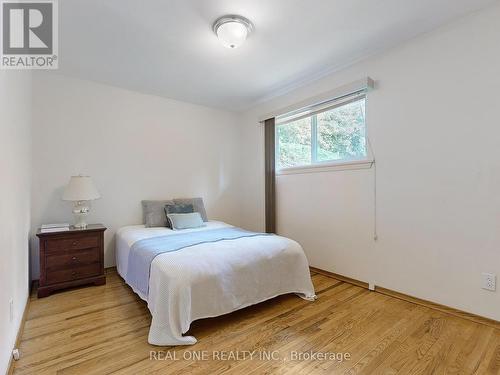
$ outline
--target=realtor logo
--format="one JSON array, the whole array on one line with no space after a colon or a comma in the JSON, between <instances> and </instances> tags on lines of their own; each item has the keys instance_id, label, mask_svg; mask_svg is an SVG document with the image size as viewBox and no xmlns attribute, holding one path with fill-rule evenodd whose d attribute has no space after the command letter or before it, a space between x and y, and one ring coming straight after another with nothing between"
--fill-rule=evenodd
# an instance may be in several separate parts
<instances>
[{"instance_id":1,"label":"realtor logo","mask_svg":"<svg viewBox=\"0 0 500 375\"><path fill-rule=\"evenodd\" d=\"M1 33L1 69L58 69L58 53L57 4L56 0L35 0L17 1L1 0L1 14L0 18L2 22Z\"/></svg>"}]
</instances>

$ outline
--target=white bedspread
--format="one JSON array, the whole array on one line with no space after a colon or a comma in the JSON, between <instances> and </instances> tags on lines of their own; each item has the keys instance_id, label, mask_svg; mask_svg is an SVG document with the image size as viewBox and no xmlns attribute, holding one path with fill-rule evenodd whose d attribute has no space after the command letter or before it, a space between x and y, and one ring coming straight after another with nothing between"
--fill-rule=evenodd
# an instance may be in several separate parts
<instances>
[{"instance_id":1,"label":"white bedspread","mask_svg":"<svg viewBox=\"0 0 500 375\"><path fill-rule=\"evenodd\" d=\"M180 250L159 255L152 261L149 285L149 294L148 298L135 291L143 299L147 301L152 318L148 341L155 345L187 345L196 343L196 338L182 335L189 330L190 323L198 319L222 315L264 301L282 294L295 293L308 300L314 300L315 295L309 272L308 263L301 246L295 241L279 236L257 236L197 245ZM132 245L140 239L179 233L166 228L146 228L142 225L121 228L117 234L117 268L120 275L125 278L127 270L128 254ZM195 231L227 227L226 223L210 221L205 228L182 231Z\"/></svg>"}]
</instances>

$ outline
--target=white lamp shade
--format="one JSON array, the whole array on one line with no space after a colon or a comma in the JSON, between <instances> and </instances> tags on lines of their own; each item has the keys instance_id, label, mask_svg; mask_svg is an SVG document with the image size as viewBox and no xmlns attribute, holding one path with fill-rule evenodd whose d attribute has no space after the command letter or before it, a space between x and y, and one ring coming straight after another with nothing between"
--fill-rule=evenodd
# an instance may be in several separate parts
<instances>
[{"instance_id":1,"label":"white lamp shade","mask_svg":"<svg viewBox=\"0 0 500 375\"><path fill-rule=\"evenodd\" d=\"M246 40L248 33L248 29L244 24L237 22L226 22L219 26L216 31L218 37L221 42L225 46L229 48L236 48L242 44Z\"/></svg>"},{"instance_id":2,"label":"white lamp shade","mask_svg":"<svg viewBox=\"0 0 500 375\"><path fill-rule=\"evenodd\" d=\"M81 201L94 200L100 198L100 195L90 176L72 176L63 194L62 199L68 201Z\"/></svg>"}]
</instances>

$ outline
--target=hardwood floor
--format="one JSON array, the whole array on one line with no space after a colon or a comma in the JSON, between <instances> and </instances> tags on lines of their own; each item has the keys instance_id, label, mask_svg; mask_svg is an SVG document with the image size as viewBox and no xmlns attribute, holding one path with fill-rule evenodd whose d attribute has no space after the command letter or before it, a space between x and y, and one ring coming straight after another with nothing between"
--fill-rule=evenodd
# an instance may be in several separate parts
<instances>
[{"instance_id":1,"label":"hardwood floor","mask_svg":"<svg viewBox=\"0 0 500 375\"><path fill-rule=\"evenodd\" d=\"M265 374L269 373L286 374L296 373L307 374L500 374L500 330L368 290L318 274L312 273L318 298L316 302L307 302L293 295L284 296L220 317L194 322L189 332L200 340L196 345L187 347L156 347L148 344L147 339L150 317L146 304L140 300L114 271L107 271L107 285L70 290L40 300L32 295L20 347L22 358L14 364L14 374L182 374ZM339 360L333 355L342 355ZM316 358L310 357L315 352Z\"/></svg>"}]
</instances>

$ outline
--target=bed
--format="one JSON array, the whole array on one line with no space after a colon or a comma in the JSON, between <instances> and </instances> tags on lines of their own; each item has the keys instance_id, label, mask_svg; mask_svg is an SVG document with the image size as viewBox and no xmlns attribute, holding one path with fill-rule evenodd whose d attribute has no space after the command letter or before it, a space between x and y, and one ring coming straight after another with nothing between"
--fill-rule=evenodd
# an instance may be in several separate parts
<instances>
[{"instance_id":1,"label":"bed","mask_svg":"<svg viewBox=\"0 0 500 375\"><path fill-rule=\"evenodd\" d=\"M190 345L196 343L196 337L184 336L193 321L204 318L219 316L285 294L294 293L310 302L316 298L311 280L307 260L301 247L297 242L277 235L251 234L231 239L207 242L185 247L176 251L155 254L148 266L147 288L143 288L134 280L133 276L136 259L134 255L138 244L144 244L143 248L152 247L155 240L167 242L173 239L203 237L215 232L237 230L231 225L216 221L207 221L205 227L175 231L165 227L147 228L143 225L137 225L124 227L117 231L116 256L118 273L147 304L152 316L152 321L148 338L150 344L163 346L172 345Z\"/></svg>"}]
</instances>

